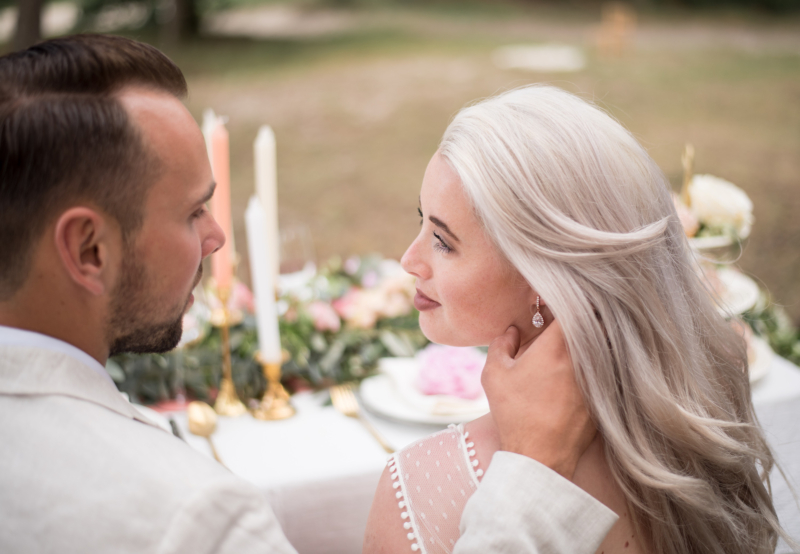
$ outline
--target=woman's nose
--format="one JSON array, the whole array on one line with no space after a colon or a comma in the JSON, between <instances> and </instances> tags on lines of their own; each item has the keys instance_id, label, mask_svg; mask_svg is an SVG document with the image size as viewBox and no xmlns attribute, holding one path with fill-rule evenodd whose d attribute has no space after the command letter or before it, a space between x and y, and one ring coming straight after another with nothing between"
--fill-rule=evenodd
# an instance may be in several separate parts
<instances>
[{"instance_id":1,"label":"woman's nose","mask_svg":"<svg viewBox=\"0 0 800 554\"><path fill-rule=\"evenodd\" d=\"M401 266L406 272L420 279L426 279L430 278L431 271L420 254L419 241L419 237L416 238L408 248L401 259Z\"/></svg>"}]
</instances>

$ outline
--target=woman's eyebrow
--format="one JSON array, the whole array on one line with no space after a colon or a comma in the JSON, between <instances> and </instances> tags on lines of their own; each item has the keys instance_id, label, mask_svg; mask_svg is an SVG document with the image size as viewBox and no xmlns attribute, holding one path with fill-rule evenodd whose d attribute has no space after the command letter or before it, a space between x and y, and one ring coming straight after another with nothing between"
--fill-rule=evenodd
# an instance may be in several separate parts
<instances>
[{"instance_id":1,"label":"woman's eyebrow","mask_svg":"<svg viewBox=\"0 0 800 554\"><path fill-rule=\"evenodd\" d=\"M456 242L460 242L460 240L449 228L444 222L434 216L429 216L428 219L438 227L439 227L446 233Z\"/></svg>"}]
</instances>

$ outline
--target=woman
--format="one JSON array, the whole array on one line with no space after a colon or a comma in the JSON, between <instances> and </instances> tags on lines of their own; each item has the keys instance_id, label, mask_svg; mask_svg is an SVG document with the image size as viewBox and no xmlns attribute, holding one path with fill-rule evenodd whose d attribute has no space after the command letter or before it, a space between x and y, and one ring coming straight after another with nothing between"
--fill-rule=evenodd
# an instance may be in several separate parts
<instances>
[{"instance_id":1,"label":"woman","mask_svg":"<svg viewBox=\"0 0 800 554\"><path fill-rule=\"evenodd\" d=\"M421 330L434 342L458 346L485 345L512 325L518 328L523 350L557 317L582 391L599 432L578 464L572 481L616 512L620 518L597 552L750 554L773 552L780 530L768 489L768 473L774 462L752 409L744 343L718 313L696 270L663 174L633 137L605 113L570 94L552 87L534 86L511 91L462 110L448 128L426 172L420 195L421 232L403 257L403 267L416 277ZM491 414L461 427L452 427L393 456L376 492L364 552L449 552L457 537L461 511L499 445Z\"/></svg>"}]
</instances>

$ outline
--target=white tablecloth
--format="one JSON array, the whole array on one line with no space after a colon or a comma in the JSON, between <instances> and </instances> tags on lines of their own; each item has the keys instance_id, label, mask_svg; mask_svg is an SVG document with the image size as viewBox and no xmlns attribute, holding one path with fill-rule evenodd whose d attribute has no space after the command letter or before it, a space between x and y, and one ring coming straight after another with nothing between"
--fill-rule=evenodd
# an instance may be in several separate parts
<instances>
[{"instance_id":1,"label":"white tablecloth","mask_svg":"<svg viewBox=\"0 0 800 554\"><path fill-rule=\"evenodd\" d=\"M265 493L291 542L301 554L360 554L367 517L377 483L388 456L357 421L341 415L331 407L322 405L327 399L326 393L296 395L293 400L298 412L296 416L284 421L264 422L245 416L238 418L220 418L214 441L220 456L232 472L253 483ZM767 376L753 388L754 403L778 458L789 473L796 489L800 483L800 369L782 358L776 358ZM391 422L369 414L365 414L396 449L400 448L441 428L437 426L409 425ZM788 489L778 480L775 498L781 519L796 538L800 539L800 511L792 505ZM189 445L210 456L210 450L205 440L189 434L184 413L174 416ZM784 547L779 553L790 551Z\"/></svg>"},{"instance_id":2,"label":"white tablecloth","mask_svg":"<svg viewBox=\"0 0 800 554\"><path fill-rule=\"evenodd\" d=\"M298 414L284 421L264 422L245 416L238 418L219 418L218 429L213 439L220 456L232 472L244 478L263 490L290 540L300 553L353 554L360 553L369 510L379 478L389 457L358 421L341 415L332 406L322 406L329 399L326 392L314 394L298 394L292 398ZM393 447L399 449L442 428L441 426L407 425L387 421L366 413L366 417L378 427ZM189 434L184 413L177 412L174 416L188 444L207 455L211 455L208 445L204 439Z\"/></svg>"}]
</instances>

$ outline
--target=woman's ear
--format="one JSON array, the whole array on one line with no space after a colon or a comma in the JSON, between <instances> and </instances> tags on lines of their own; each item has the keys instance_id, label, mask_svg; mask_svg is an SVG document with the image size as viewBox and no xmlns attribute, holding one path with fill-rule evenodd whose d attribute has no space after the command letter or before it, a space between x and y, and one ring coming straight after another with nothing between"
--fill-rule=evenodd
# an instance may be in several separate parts
<instances>
[{"instance_id":1,"label":"woman's ear","mask_svg":"<svg viewBox=\"0 0 800 554\"><path fill-rule=\"evenodd\" d=\"M74 283L83 288L93 295L103 295L113 281L111 277L110 256L114 245L110 244L116 239L107 221L107 217L88 207L73 207L62 213L57 220L54 231L56 248L63 267Z\"/></svg>"}]
</instances>

